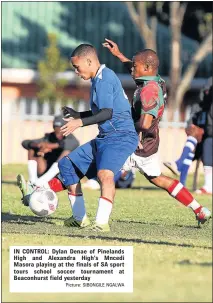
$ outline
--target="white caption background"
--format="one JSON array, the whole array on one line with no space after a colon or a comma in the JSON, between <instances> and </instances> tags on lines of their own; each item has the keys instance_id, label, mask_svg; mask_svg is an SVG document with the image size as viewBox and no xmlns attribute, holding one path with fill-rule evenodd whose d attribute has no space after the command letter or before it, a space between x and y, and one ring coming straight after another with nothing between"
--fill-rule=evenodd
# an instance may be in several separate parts
<instances>
[{"instance_id":1,"label":"white caption background","mask_svg":"<svg viewBox=\"0 0 213 303\"><path fill-rule=\"evenodd\" d=\"M88 292L133 292L133 247L129 246L10 246L10 292Z\"/></svg>"}]
</instances>

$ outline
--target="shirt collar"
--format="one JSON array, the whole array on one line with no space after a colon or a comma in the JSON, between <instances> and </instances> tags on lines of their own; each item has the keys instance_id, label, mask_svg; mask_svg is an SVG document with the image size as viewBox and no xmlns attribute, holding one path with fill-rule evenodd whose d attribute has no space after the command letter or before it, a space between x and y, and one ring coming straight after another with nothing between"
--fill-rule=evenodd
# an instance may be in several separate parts
<instances>
[{"instance_id":1,"label":"shirt collar","mask_svg":"<svg viewBox=\"0 0 213 303\"><path fill-rule=\"evenodd\" d=\"M95 77L91 79L92 82L96 80L98 78L102 79L102 70L107 66L104 64L102 64L98 70Z\"/></svg>"},{"instance_id":2,"label":"shirt collar","mask_svg":"<svg viewBox=\"0 0 213 303\"><path fill-rule=\"evenodd\" d=\"M147 76L139 77L134 80L138 81L136 80L149 81L151 80L158 81L160 80L160 75L155 75L157 76Z\"/></svg>"}]
</instances>

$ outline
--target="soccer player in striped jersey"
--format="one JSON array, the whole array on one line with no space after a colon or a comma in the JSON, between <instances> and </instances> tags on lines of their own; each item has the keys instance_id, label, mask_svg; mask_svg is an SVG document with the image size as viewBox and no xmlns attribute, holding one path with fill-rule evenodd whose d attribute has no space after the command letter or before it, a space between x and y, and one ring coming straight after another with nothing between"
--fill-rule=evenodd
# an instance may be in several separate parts
<instances>
[{"instance_id":1,"label":"soccer player in striped jersey","mask_svg":"<svg viewBox=\"0 0 213 303\"><path fill-rule=\"evenodd\" d=\"M158 157L159 137L159 122L161 117L162 117L166 100L166 88L164 80L158 75L159 59L155 51L149 49L145 49L135 54L132 61L130 60L121 53L116 43L108 39L103 44L109 51L127 66L137 86L132 101L132 113L136 130L139 133L140 143L137 149L127 160L123 167L123 169L127 171L134 167L138 169L151 183L167 191L174 198L187 207L192 209L198 222L198 225L203 224L211 218L211 212L206 208L199 204L189 191L179 181L163 175L160 168L160 162Z\"/></svg>"}]
</instances>

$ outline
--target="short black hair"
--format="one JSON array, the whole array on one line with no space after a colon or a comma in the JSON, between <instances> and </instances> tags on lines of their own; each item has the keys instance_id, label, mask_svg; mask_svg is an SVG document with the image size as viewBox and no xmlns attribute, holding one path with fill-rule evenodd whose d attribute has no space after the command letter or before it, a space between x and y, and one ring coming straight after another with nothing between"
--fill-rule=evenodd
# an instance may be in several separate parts
<instances>
[{"instance_id":1,"label":"short black hair","mask_svg":"<svg viewBox=\"0 0 213 303\"><path fill-rule=\"evenodd\" d=\"M90 44L81 44L76 48L74 49L71 55L71 57L72 57L79 56L77 57L85 56L89 54L95 54L97 57L97 53L95 48Z\"/></svg>"},{"instance_id":2,"label":"short black hair","mask_svg":"<svg viewBox=\"0 0 213 303\"><path fill-rule=\"evenodd\" d=\"M135 54L135 56L140 57L140 60L142 63L152 67L152 69L157 70L159 66L159 59L156 52L154 50L150 49L145 49L141 51L140 51Z\"/></svg>"}]
</instances>

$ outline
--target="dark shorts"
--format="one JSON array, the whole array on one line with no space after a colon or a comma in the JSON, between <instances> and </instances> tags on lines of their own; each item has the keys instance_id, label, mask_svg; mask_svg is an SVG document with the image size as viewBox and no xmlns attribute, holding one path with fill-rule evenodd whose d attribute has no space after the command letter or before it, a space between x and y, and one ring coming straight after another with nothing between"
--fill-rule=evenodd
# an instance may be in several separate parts
<instances>
[{"instance_id":1,"label":"dark shorts","mask_svg":"<svg viewBox=\"0 0 213 303\"><path fill-rule=\"evenodd\" d=\"M193 161L195 160L199 160L201 158L203 146L203 141L201 141L201 142L197 144L195 151L195 155Z\"/></svg>"},{"instance_id":2,"label":"dark shorts","mask_svg":"<svg viewBox=\"0 0 213 303\"><path fill-rule=\"evenodd\" d=\"M202 161L204 166L213 166L213 154L212 156L213 150L213 138L211 137L206 137L208 138L204 139L203 144L202 157Z\"/></svg>"}]
</instances>

